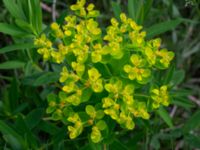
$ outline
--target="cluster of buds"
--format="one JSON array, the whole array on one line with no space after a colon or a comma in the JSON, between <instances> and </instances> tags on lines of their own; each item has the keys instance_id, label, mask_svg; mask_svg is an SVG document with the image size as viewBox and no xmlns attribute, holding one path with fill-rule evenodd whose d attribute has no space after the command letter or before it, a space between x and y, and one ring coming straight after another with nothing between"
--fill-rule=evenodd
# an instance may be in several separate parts
<instances>
[{"instance_id":1,"label":"cluster of buds","mask_svg":"<svg viewBox=\"0 0 200 150\"><path fill-rule=\"evenodd\" d=\"M134 119L138 117L149 120L151 111L158 108L161 105L168 106L170 102L167 84L160 87L156 86L152 79L153 73L161 69L165 69L169 67L170 63L174 56L173 52L160 48L161 43L161 39L145 40L146 32L142 30L142 26L137 25L133 20L127 17L124 13L120 14L120 22L114 18L111 19L111 25L107 27L105 35L99 27L96 17L99 15L99 11L95 10L93 3L85 7L85 0L79 0L76 4L72 5L71 9L75 14L66 17L64 25L60 25L55 22L51 24L51 32L47 35L43 34L35 40L35 44L38 48L38 53L42 55L45 61L50 60L64 67L60 72L60 81L61 89L58 94L49 94L48 99L49 106L46 113L51 113L54 120L60 120L68 126L69 136L72 140L84 132L84 128L90 128L90 137L93 142L97 143L104 139L104 134L108 127L108 120L111 119L117 123L123 128L131 130L135 127ZM144 92L144 87L146 88Z\"/></svg>"}]
</instances>

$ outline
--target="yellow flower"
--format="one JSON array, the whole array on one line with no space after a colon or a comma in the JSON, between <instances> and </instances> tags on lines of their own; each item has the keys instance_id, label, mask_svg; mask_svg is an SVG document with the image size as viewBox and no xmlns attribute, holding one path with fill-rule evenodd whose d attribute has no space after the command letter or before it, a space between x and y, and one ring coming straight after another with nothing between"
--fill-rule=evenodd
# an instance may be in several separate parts
<instances>
[{"instance_id":1,"label":"yellow flower","mask_svg":"<svg viewBox=\"0 0 200 150\"><path fill-rule=\"evenodd\" d=\"M55 31L59 30L60 29L59 25L55 22L54 21L51 25L51 29Z\"/></svg>"},{"instance_id":2,"label":"yellow flower","mask_svg":"<svg viewBox=\"0 0 200 150\"><path fill-rule=\"evenodd\" d=\"M104 53L104 49L103 49L101 44L97 43L99 44L95 44L93 47L94 49L91 54L92 62L96 63L101 61L102 60L102 56Z\"/></svg>"},{"instance_id":3,"label":"yellow flower","mask_svg":"<svg viewBox=\"0 0 200 150\"><path fill-rule=\"evenodd\" d=\"M158 89L153 89L151 92L151 97L153 101L153 105L152 103L153 108L158 108L161 104L165 106L168 106L169 104L169 97L167 89L167 87L168 86L164 85L162 86Z\"/></svg>"},{"instance_id":4,"label":"yellow flower","mask_svg":"<svg viewBox=\"0 0 200 150\"><path fill-rule=\"evenodd\" d=\"M121 13L120 16L121 21L126 24L127 22L127 18L125 13Z\"/></svg>"},{"instance_id":5,"label":"yellow flower","mask_svg":"<svg viewBox=\"0 0 200 150\"><path fill-rule=\"evenodd\" d=\"M75 11L78 10L79 10L84 7L84 6L86 2L86 0L78 0L76 4L72 5L71 4L71 8L70 6L71 10Z\"/></svg>"},{"instance_id":6,"label":"yellow flower","mask_svg":"<svg viewBox=\"0 0 200 150\"><path fill-rule=\"evenodd\" d=\"M80 63L75 62L71 62L73 63L71 64L73 69L74 69L79 76L82 76L85 70L85 65Z\"/></svg>"},{"instance_id":7,"label":"yellow flower","mask_svg":"<svg viewBox=\"0 0 200 150\"><path fill-rule=\"evenodd\" d=\"M172 52L167 51L166 49L162 49L162 50L156 52L157 56L160 58L159 61L159 62L162 66L162 67L166 68L170 66L169 65L171 61L174 57L174 53Z\"/></svg>"},{"instance_id":8,"label":"yellow flower","mask_svg":"<svg viewBox=\"0 0 200 150\"><path fill-rule=\"evenodd\" d=\"M122 81L118 80L113 83L109 83L105 84L105 89L110 93L114 93L116 95L120 94L120 93L122 86Z\"/></svg>"},{"instance_id":9,"label":"yellow flower","mask_svg":"<svg viewBox=\"0 0 200 150\"><path fill-rule=\"evenodd\" d=\"M101 77L101 75L97 69L93 67L94 68L89 69L88 72L89 80L93 82L97 82L95 81Z\"/></svg>"},{"instance_id":10,"label":"yellow flower","mask_svg":"<svg viewBox=\"0 0 200 150\"><path fill-rule=\"evenodd\" d=\"M145 103L144 102L140 102L134 101L134 104L133 105L128 107L129 111L136 117L142 117L144 119L149 119L150 116L148 112L147 111L147 107Z\"/></svg>"},{"instance_id":11,"label":"yellow flower","mask_svg":"<svg viewBox=\"0 0 200 150\"><path fill-rule=\"evenodd\" d=\"M85 109L86 113L92 118L95 118L96 116L96 112L95 108L91 105L87 105Z\"/></svg>"},{"instance_id":12,"label":"yellow flower","mask_svg":"<svg viewBox=\"0 0 200 150\"><path fill-rule=\"evenodd\" d=\"M62 90L67 93L71 93L71 92L75 91L76 88L75 83L71 82L69 83L68 83L62 87Z\"/></svg>"},{"instance_id":13,"label":"yellow flower","mask_svg":"<svg viewBox=\"0 0 200 150\"><path fill-rule=\"evenodd\" d=\"M79 121L76 122L74 127L72 126L68 126L69 135L70 139L74 139L81 134L83 130L83 126L81 122Z\"/></svg>"},{"instance_id":14,"label":"yellow flower","mask_svg":"<svg viewBox=\"0 0 200 150\"><path fill-rule=\"evenodd\" d=\"M78 94L80 93L75 93L71 95L67 98L67 101L71 104L75 106L78 106L81 102L81 95ZM77 89L73 90L76 91L76 90Z\"/></svg>"},{"instance_id":15,"label":"yellow flower","mask_svg":"<svg viewBox=\"0 0 200 150\"><path fill-rule=\"evenodd\" d=\"M113 106L115 102L109 97L106 97L102 99L102 103L103 103L102 107L105 108L107 108Z\"/></svg>"},{"instance_id":16,"label":"yellow flower","mask_svg":"<svg viewBox=\"0 0 200 150\"><path fill-rule=\"evenodd\" d=\"M76 113L72 114L71 116L69 116L67 120L70 122L75 123L78 121L80 121L80 117L79 117L78 113Z\"/></svg>"},{"instance_id":17,"label":"yellow flower","mask_svg":"<svg viewBox=\"0 0 200 150\"><path fill-rule=\"evenodd\" d=\"M51 55L52 57L55 61L55 62L59 64L63 62L64 60L64 55L62 55L62 53L54 51L51 51Z\"/></svg>"},{"instance_id":18,"label":"yellow flower","mask_svg":"<svg viewBox=\"0 0 200 150\"><path fill-rule=\"evenodd\" d=\"M118 21L114 18L111 19L111 24L115 27L117 27L119 25Z\"/></svg>"},{"instance_id":19,"label":"yellow flower","mask_svg":"<svg viewBox=\"0 0 200 150\"><path fill-rule=\"evenodd\" d=\"M51 51L47 48L41 48L37 50L38 53L42 55L43 55L43 60L48 60L49 59L51 55Z\"/></svg>"},{"instance_id":20,"label":"yellow flower","mask_svg":"<svg viewBox=\"0 0 200 150\"><path fill-rule=\"evenodd\" d=\"M59 81L62 83L63 82L65 82L68 77L69 73L66 67L65 66L62 68L62 72L60 73L60 77Z\"/></svg>"},{"instance_id":21,"label":"yellow flower","mask_svg":"<svg viewBox=\"0 0 200 150\"><path fill-rule=\"evenodd\" d=\"M94 8L95 7L93 3L90 3L87 7L88 12L89 11L92 11Z\"/></svg>"},{"instance_id":22,"label":"yellow flower","mask_svg":"<svg viewBox=\"0 0 200 150\"><path fill-rule=\"evenodd\" d=\"M126 118L126 128L130 130L132 130L135 126L135 124L130 116Z\"/></svg>"},{"instance_id":23,"label":"yellow flower","mask_svg":"<svg viewBox=\"0 0 200 150\"><path fill-rule=\"evenodd\" d=\"M94 19L89 19L88 21L87 19L86 26L87 30L91 33L95 35L97 35L101 34L101 30L102 29L98 28L98 24L95 20L94 22Z\"/></svg>"},{"instance_id":24,"label":"yellow flower","mask_svg":"<svg viewBox=\"0 0 200 150\"><path fill-rule=\"evenodd\" d=\"M103 115L107 115L117 122L122 127L131 130L135 127L134 118L139 117L146 119L150 119L149 106L155 109L162 105L169 106L169 97L166 85L151 90L148 95L141 95L136 93L146 92L149 86L154 84L151 78L151 71L156 71L156 69L165 69L169 66L175 54L165 49L160 49L161 43L161 39L145 40L146 32L142 31L142 26L138 25L133 19L129 18L123 13L120 14L120 21L114 18L110 19L110 24L106 29L106 34L102 38L102 31L96 19L100 12L94 8L94 4L89 4L85 6L87 0L77 0L77 3L69 7L74 11L74 15L68 15L65 19L64 25L53 22L50 27L50 33L46 35L44 34L34 40L34 45L38 47L37 52L42 55L44 60L53 60L56 64L65 65L61 70L59 79L61 88L57 95L53 94L48 97L49 105L47 112L52 113L52 117L56 120L60 120L68 125L69 137L73 139L80 135L84 127L91 127L91 132L90 137L93 142L97 143L101 141L105 132L100 132L106 129L107 120ZM77 106L82 103L85 107L85 113ZM146 83L151 82L151 85ZM147 84L147 86L142 85Z\"/></svg>"},{"instance_id":25,"label":"yellow flower","mask_svg":"<svg viewBox=\"0 0 200 150\"><path fill-rule=\"evenodd\" d=\"M100 130L95 126L93 126L92 129L91 136L90 136L92 141L95 143L97 143L101 141L102 140L102 136Z\"/></svg>"},{"instance_id":26,"label":"yellow flower","mask_svg":"<svg viewBox=\"0 0 200 150\"><path fill-rule=\"evenodd\" d=\"M97 79L99 80L95 80L97 81L92 83L92 88L94 92L98 93L103 91L103 80L101 79Z\"/></svg>"},{"instance_id":27,"label":"yellow flower","mask_svg":"<svg viewBox=\"0 0 200 150\"><path fill-rule=\"evenodd\" d=\"M110 109L105 109L104 112L105 114L109 115L112 119L117 120L118 120L119 116L118 115L118 110L112 109L114 108L108 108Z\"/></svg>"},{"instance_id":28,"label":"yellow flower","mask_svg":"<svg viewBox=\"0 0 200 150\"><path fill-rule=\"evenodd\" d=\"M40 37L34 40L34 45L36 45L38 47L48 48L52 48L52 42L49 40L47 38L45 34L42 34Z\"/></svg>"},{"instance_id":29,"label":"yellow flower","mask_svg":"<svg viewBox=\"0 0 200 150\"><path fill-rule=\"evenodd\" d=\"M145 54L147 58L147 60L150 65L154 65L156 62L156 55L154 51L149 47L146 47L144 51Z\"/></svg>"},{"instance_id":30,"label":"yellow flower","mask_svg":"<svg viewBox=\"0 0 200 150\"><path fill-rule=\"evenodd\" d=\"M133 66L129 65L125 65L124 67L124 71L128 74L128 78L131 80L137 79L136 80L141 83L146 80L146 79L150 77L151 73L151 71L147 68L145 66L145 62L139 55L135 55L135 54L131 56L130 60Z\"/></svg>"}]
</instances>

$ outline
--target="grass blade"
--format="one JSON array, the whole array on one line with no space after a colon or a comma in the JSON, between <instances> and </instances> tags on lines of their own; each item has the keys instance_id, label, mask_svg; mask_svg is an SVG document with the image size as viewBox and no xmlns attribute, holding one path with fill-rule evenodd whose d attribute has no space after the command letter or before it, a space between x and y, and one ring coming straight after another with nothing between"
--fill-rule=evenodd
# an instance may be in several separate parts
<instances>
[{"instance_id":1,"label":"grass blade","mask_svg":"<svg viewBox=\"0 0 200 150\"><path fill-rule=\"evenodd\" d=\"M19 43L21 44L16 44L4 47L0 49L0 54L1 54L14 51L18 50L29 49L36 47L33 45L35 44L29 43Z\"/></svg>"},{"instance_id":2,"label":"grass blade","mask_svg":"<svg viewBox=\"0 0 200 150\"><path fill-rule=\"evenodd\" d=\"M160 107L157 111L157 112L159 115L171 129L173 126L172 120L168 112L162 107Z\"/></svg>"},{"instance_id":3,"label":"grass blade","mask_svg":"<svg viewBox=\"0 0 200 150\"><path fill-rule=\"evenodd\" d=\"M0 64L0 69L14 69L23 68L25 64L24 62L18 61L6 61L8 62L4 62Z\"/></svg>"},{"instance_id":4,"label":"grass blade","mask_svg":"<svg viewBox=\"0 0 200 150\"><path fill-rule=\"evenodd\" d=\"M147 38L149 39L154 37L160 34L164 33L173 29L179 25L183 20L182 21L179 17L178 19L167 21L160 23L154 25L146 29L147 34Z\"/></svg>"}]
</instances>

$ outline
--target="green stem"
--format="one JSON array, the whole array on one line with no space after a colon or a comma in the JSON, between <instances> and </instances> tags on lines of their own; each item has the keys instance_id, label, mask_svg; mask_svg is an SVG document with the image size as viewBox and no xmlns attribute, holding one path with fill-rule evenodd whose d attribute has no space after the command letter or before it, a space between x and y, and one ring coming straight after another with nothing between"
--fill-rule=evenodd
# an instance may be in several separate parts
<instances>
[{"instance_id":1,"label":"green stem","mask_svg":"<svg viewBox=\"0 0 200 150\"><path fill-rule=\"evenodd\" d=\"M107 150L107 148L106 144L103 144L103 150Z\"/></svg>"},{"instance_id":2,"label":"green stem","mask_svg":"<svg viewBox=\"0 0 200 150\"><path fill-rule=\"evenodd\" d=\"M142 94L134 94L134 96L143 97L149 98L150 96Z\"/></svg>"},{"instance_id":3,"label":"green stem","mask_svg":"<svg viewBox=\"0 0 200 150\"><path fill-rule=\"evenodd\" d=\"M31 57L30 49L26 49L27 53L28 56L31 61L32 62L33 62L32 55Z\"/></svg>"},{"instance_id":4,"label":"green stem","mask_svg":"<svg viewBox=\"0 0 200 150\"><path fill-rule=\"evenodd\" d=\"M149 137L149 133L147 128L146 130L146 143L145 141L146 150L148 150Z\"/></svg>"},{"instance_id":5,"label":"green stem","mask_svg":"<svg viewBox=\"0 0 200 150\"><path fill-rule=\"evenodd\" d=\"M112 76L112 74L110 70L106 64L104 64L104 66L110 76Z\"/></svg>"}]
</instances>

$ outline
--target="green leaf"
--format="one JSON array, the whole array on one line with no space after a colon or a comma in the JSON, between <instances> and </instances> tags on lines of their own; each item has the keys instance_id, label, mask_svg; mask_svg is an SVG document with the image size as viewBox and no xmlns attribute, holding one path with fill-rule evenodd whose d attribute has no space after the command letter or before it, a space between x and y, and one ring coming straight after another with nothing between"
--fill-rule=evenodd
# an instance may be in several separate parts
<instances>
[{"instance_id":1,"label":"green leaf","mask_svg":"<svg viewBox=\"0 0 200 150\"><path fill-rule=\"evenodd\" d=\"M24 62L16 61L6 61L8 62L4 62L0 64L0 69L14 69L23 68L25 64Z\"/></svg>"},{"instance_id":2,"label":"green leaf","mask_svg":"<svg viewBox=\"0 0 200 150\"><path fill-rule=\"evenodd\" d=\"M163 81L163 85L165 85L169 84L172 79L175 69L175 67L173 64L168 70L165 76L164 77Z\"/></svg>"},{"instance_id":3,"label":"green leaf","mask_svg":"<svg viewBox=\"0 0 200 150\"><path fill-rule=\"evenodd\" d=\"M96 112L95 108L91 105L87 105L85 109L86 113L91 116L93 116Z\"/></svg>"},{"instance_id":4,"label":"green leaf","mask_svg":"<svg viewBox=\"0 0 200 150\"><path fill-rule=\"evenodd\" d=\"M179 17L178 19L166 21L161 23L156 24L146 29L147 34L147 38L149 39L154 37L160 34L164 33L173 29L179 25L183 20L182 21Z\"/></svg>"},{"instance_id":5,"label":"green leaf","mask_svg":"<svg viewBox=\"0 0 200 150\"><path fill-rule=\"evenodd\" d=\"M10 13L14 18L19 18L25 20L26 18L24 14L22 9L20 9L19 4L18 6L15 2L15 0L3 0L3 2L5 6Z\"/></svg>"},{"instance_id":6,"label":"green leaf","mask_svg":"<svg viewBox=\"0 0 200 150\"><path fill-rule=\"evenodd\" d=\"M27 22L22 20L16 19L15 21L16 25L25 31L29 33L37 34L36 33L36 32L34 28L33 29L32 25Z\"/></svg>"},{"instance_id":7,"label":"green leaf","mask_svg":"<svg viewBox=\"0 0 200 150\"><path fill-rule=\"evenodd\" d=\"M137 17L137 13L138 7L137 9L138 3L138 1L136 0L128 0L128 12L130 17L134 20L138 19L135 17Z\"/></svg>"},{"instance_id":8,"label":"green leaf","mask_svg":"<svg viewBox=\"0 0 200 150\"><path fill-rule=\"evenodd\" d=\"M43 75L45 73L41 72L38 72L40 73L34 73L30 75L25 77L24 79L23 77L22 83L25 85L32 85L32 87L36 79Z\"/></svg>"},{"instance_id":9,"label":"green leaf","mask_svg":"<svg viewBox=\"0 0 200 150\"><path fill-rule=\"evenodd\" d=\"M1 48L0 50L0 54L1 54L14 51L18 50L29 49L36 47L33 45L35 44L29 43L20 43L18 44L11 45Z\"/></svg>"},{"instance_id":10,"label":"green leaf","mask_svg":"<svg viewBox=\"0 0 200 150\"><path fill-rule=\"evenodd\" d=\"M51 83L58 81L59 77L59 74L55 72L48 72L44 73L36 79L34 83L32 84L35 86L39 86L45 84L45 85Z\"/></svg>"},{"instance_id":11,"label":"green leaf","mask_svg":"<svg viewBox=\"0 0 200 150\"><path fill-rule=\"evenodd\" d=\"M160 148L159 134L154 134L151 139L150 143L151 147L155 149L155 150L159 150Z\"/></svg>"},{"instance_id":12,"label":"green leaf","mask_svg":"<svg viewBox=\"0 0 200 150\"><path fill-rule=\"evenodd\" d=\"M184 138L187 143L193 148L200 148L200 137L199 136L195 136L191 134L188 135L184 137Z\"/></svg>"},{"instance_id":13,"label":"green leaf","mask_svg":"<svg viewBox=\"0 0 200 150\"><path fill-rule=\"evenodd\" d=\"M14 79L12 80L11 85L9 89L9 98L11 110L15 110L16 106L18 106L18 100L20 95L19 94L19 86L16 78L12 78Z\"/></svg>"},{"instance_id":14,"label":"green leaf","mask_svg":"<svg viewBox=\"0 0 200 150\"><path fill-rule=\"evenodd\" d=\"M81 102L85 102L89 100L92 94L92 90L89 88L87 88L83 90L81 97Z\"/></svg>"},{"instance_id":15,"label":"green leaf","mask_svg":"<svg viewBox=\"0 0 200 150\"><path fill-rule=\"evenodd\" d=\"M49 122L45 121L42 120L38 125L38 128L43 131L52 135L56 134L60 131L58 127L53 124Z\"/></svg>"},{"instance_id":16,"label":"green leaf","mask_svg":"<svg viewBox=\"0 0 200 150\"><path fill-rule=\"evenodd\" d=\"M145 2L144 9L144 19L146 19L149 13L151 8L152 8L153 0L148 0Z\"/></svg>"},{"instance_id":17,"label":"green leaf","mask_svg":"<svg viewBox=\"0 0 200 150\"><path fill-rule=\"evenodd\" d=\"M4 122L0 120L0 131L3 135L5 139L14 149L18 150L27 149L25 142L21 136L10 127Z\"/></svg>"},{"instance_id":18,"label":"green leaf","mask_svg":"<svg viewBox=\"0 0 200 150\"><path fill-rule=\"evenodd\" d=\"M34 14L32 18L32 22L34 27L37 32L37 34L40 34L42 30L42 10L40 4L40 0L33 0L35 1L31 1L32 5L32 10Z\"/></svg>"},{"instance_id":19,"label":"green leaf","mask_svg":"<svg viewBox=\"0 0 200 150\"><path fill-rule=\"evenodd\" d=\"M193 130L198 127L200 126L200 110L196 111L189 119L189 121L188 119L184 125L183 129L184 133L188 133L189 131Z\"/></svg>"},{"instance_id":20,"label":"green leaf","mask_svg":"<svg viewBox=\"0 0 200 150\"><path fill-rule=\"evenodd\" d=\"M15 126L22 136L23 134L23 136L27 142L27 143L29 147L29 148L36 149L37 149L38 145L36 137L31 130L27 125L25 121L23 116L22 115L18 115L16 121Z\"/></svg>"},{"instance_id":21,"label":"green leaf","mask_svg":"<svg viewBox=\"0 0 200 150\"><path fill-rule=\"evenodd\" d=\"M0 32L5 33L3 34L8 34L14 36L20 36L28 34L22 30L18 27L14 25L12 25L5 23L0 23Z\"/></svg>"},{"instance_id":22,"label":"green leaf","mask_svg":"<svg viewBox=\"0 0 200 150\"><path fill-rule=\"evenodd\" d=\"M58 134L56 134L52 137L53 145L53 149L56 150L57 150L61 143L63 143L64 140L68 138L65 136L67 136L66 132L67 134L66 129L66 127L63 127L63 128L59 130L60 131L56 133Z\"/></svg>"},{"instance_id":23,"label":"green leaf","mask_svg":"<svg viewBox=\"0 0 200 150\"><path fill-rule=\"evenodd\" d=\"M157 111L157 112L159 115L171 129L173 126L172 120L168 112L162 107L160 107Z\"/></svg>"},{"instance_id":24,"label":"green leaf","mask_svg":"<svg viewBox=\"0 0 200 150\"><path fill-rule=\"evenodd\" d=\"M10 144L13 150L21 150L22 148L21 144L19 142L15 137L10 134L6 134L2 136L6 142L7 145L7 143ZM9 148L8 150L10 150Z\"/></svg>"},{"instance_id":25,"label":"green leaf","mask_svg":"<svg viewBox=\"0 0 200 150\"><path fill-rule=\"evenodd\" d=\"M21 112L29 106L30 105L26 102L25 102L21 104L16 106L16 107L13 112L13 114L17 114L17 113Z\"/></svg>"},{"instance_id":26,"label":"green leaf","mask_svg":"<svg viewBox=\"0 0 200 150\"><path fill-rule=\"evenodd\" d=\"M37 108L33 110L26 116L25 121L28 127L31 129L38 125L38 124L41 120L42 117L44 113L44 109L42 108Z\"/></svg>"},{"instance_id":27,"label":"green leaf","mask_svg":"<svg viewBox=\"0 0 200 150\"><path fill-rule=\"evenodd\" d=\"M100 130L105 130L107 126L106 122L103 120L99 120L96 124L97 128Z\"/></svg>"},{"instance_id":28,"label":"green leaf","mask_svg":"<svg viewBox=\"0 0 200 150\"><path fill-rule=\"evenodd\" d=\"M58 96L56 94L50 93L52 94L49 94L47 98L48 102L55 101L56 103ZM65 93L61 91L59 94L60 98L61 98L64 93L65 95ZM61 93L63 94L60 94Z\"/></svg>"},{"instance_id":29,"label":"green leaf","mask_svg":"<svg viewBox=\"0 0 200 150\"><path fill-rule=\"evenodd\" d=\"M174 97L171 102L172 104L182 107L186 109L190 109L194 107L195 107L194 103L189 100L189 99L182 97L176 96L178 97Z\"/></svg>"},{"instance_id":30,"label":"green leaf","mask_svg":"<svg viewBox=\"0 0 200 150\"><path fill-rule=\"evenodd\" d=\"M137 23L141 25L142 23L143 25L144 17L144 4L142 0L140 1L139 2L137 8L138 8L136 16L137 19L135 20L136 22Z\"/></svg>"},{"instance_id":31,"label":"green leaf","mask_svg":"<svg viewBox=\"0 0 200 150\"><path fill-rule=\"evenodd\" d=\"M126 145L122 143L122 142L117 139L116 139L109 145L109 149L112 150L129 150L127 146L126 148Z\"/></svg>"},{"instance_id":32,"label":"green leaf","mask_svg":"<svg viewBox=\"0 0 200 150\"><path fill-rule=\"evenodd\" d=\"M183 70L177 70L179 71L175 71L172 77L170 84L173 86L175 86L179 84L184 80L185 76L185 71Z\"/></svg>"},{"instance_id":33,"label":"green leaf","mask_svg":"<svg viewBox=\"0 0 200 150\"><path fill-rule=\"evenodd\" d=\"M129 147L129 149L134 149L132 150L140 149L138 148L137 148L139 141L141 141L144 137L145 134L147 134L143 131L137 131L133 133L135 135L132 137L130 137L126 144L127 147Z\"/></svg>"},{"instance_id":34,"label":"green leaf","mask_svg":"<svg viewBox=\"0 0 200 150\"><path fill-rule=\"evenodd\" d=\"M96 113L96 118L98 119L102 119L104 116L104 111L102 110L98 110Z\"/></svg>"},{"instance_id":35,"label":"green leaf","mask_svg":"<svg viewBox=\"0 0 200 150\"><path fill-rule=\"evenodd\" d=\"M116 18L119 20L120 20L121 7L120 7L119 3L112 1L111 4L115 17Z\"/></svg>"},{"instance_id":36,"label":"green leaf","mask_svg":"<svg viewBox=\"0 0 200 150\"><path fill-rule=\"evenodd\" d=\"M27 0L28 5L28 9L29 11L28 12L30 25L31 24L33 23L33 18L32 20L33 14L33 9L32 11L33 8L31 4L31 0Z\"/></svg>"}]
</instances>

